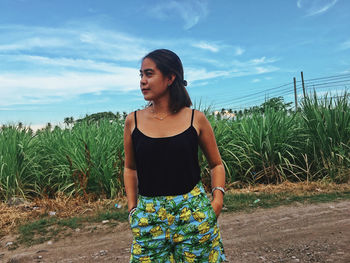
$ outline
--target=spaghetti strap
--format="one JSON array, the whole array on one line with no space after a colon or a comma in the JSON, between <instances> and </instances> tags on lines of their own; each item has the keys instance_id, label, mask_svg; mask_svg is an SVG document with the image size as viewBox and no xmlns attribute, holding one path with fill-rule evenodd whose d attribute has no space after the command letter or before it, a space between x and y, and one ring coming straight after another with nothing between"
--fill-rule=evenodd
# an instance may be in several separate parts
<instances>
[{"instance_id":1,"label":"spaghetti strap","mask_svg":"<svg viewBox=\"0 0 350 263\"><path fill-rule=\"evenodd\" d=\"M192 109L192 113L191 122L191 126L193 126L194 110L195 109Z\"/></svg>"},{"instance_id":2,"label":"spaghetti strap","mask_svg":"<svg viewBox=\"0 0 350 263\"><path fill-rule=\"evenodd\" d=\"M136 112L138 111L134 111L134 116L135 124L135 128L137 128L137 121Z\"/></svg>"}]
</instances>

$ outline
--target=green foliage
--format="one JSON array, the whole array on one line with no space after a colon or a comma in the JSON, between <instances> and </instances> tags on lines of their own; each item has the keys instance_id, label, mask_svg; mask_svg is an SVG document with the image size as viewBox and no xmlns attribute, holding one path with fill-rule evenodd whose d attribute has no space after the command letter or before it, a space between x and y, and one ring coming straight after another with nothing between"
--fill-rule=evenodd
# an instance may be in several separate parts
<instances>
[{"instance_id":1,"label":"green foliage","mask_svg":"<svg viewBox=\"0 0 350 263\"><path fill-rule=\"evenodd\" d=\"M123 122L120 120L112 122L108 120L101 120L97 123L80 122L70 129L61 129L57 127L53 130L48 129L40 130L34 135L24 128L20 129L15 127L2 127L0 135L0 199L7 200L12 196L32 197L37 195L53 197L58 193L64 193L68 195L84 195L93 194L99 197L113 197L122 193L123 185L122 177L123 167Z\"/></svg>"},{"instance_id":2,"label":"green foliage","mask_svg":"<svg viewBox=\"0 0 350 263\"><path fill-rule=\"evenodd\" d=\"M209 108L203 109L213 128L226 172L226 179L228 184L239 182L248 183L276 183L287 180L294 181L327 180L337 182L348 182L350 177L350 113L349 94L334 99L326 97L320 100L315 95L305 98L299 111L290 111L281 98L271 99L260 106L243 111L239 117L228 119L216 117ZM73 125L71 117L67 119L68 124L65 129L48 127L35 133L21 125L15 126L3 126L0 130L0 199L7 201L13 196L31 197L42 196L52 197L60 193L76 195L112 198L123 193L123 124L122 115L115 115L101 113L77 122ZM204 182L209 186L210 178L210 171L204 155L200 151L199 158Z\"/></svg>"},{"instance_id":3,"label":"green foliage","mask_svg":"<svg viewBox=\"0 0 350 263\"><path fill-rule=\"evenodd\" d=\"M25 197L33 191L33 183L32 179L29 175L29 171L34 168L33 155L33 137L32 131L20 125L18 126L10 125L8 126L3 126L0 130L0 200L7 200L13 196L20 196Z\"/></svg>"},{"instance_id":4,"label":"green foliage","mask_svg":"<svg viewBox=\"0 0 350 263\"><path fill-rule=\"evenodd\" d=\"M314 95L306 98L303 102L301 113L303 118L303 127L308 137L306 142L304 151L314 163L314 165L320 172L317 177L322 178L327 177L337 182L347 182L350 177L350 173L349 169L350 163L350 111L349 94L345 93L343 96L339 96L334 99L327 96L321 99L317 99L316 92Z\"/></svg>"},{"instance_id":5,"label":"green foliage","mask_svg":"<svg viewBox=\"0 0 350 263\"><path fill-rule=\"evenodd\" d=\"M241 119L239 123L231 123L231 141L225 143L223 147L223 153L229 157L231 161L229 166L232 170L231 174L237 174L241 177L236 179L246 182L254 183L258 182L267 183L275 183L287 180L300 179L293 171L292 163L294 163L300 148L300 141L297 139L301 137L300 131L302 130L294 120L295 115L289 115L284 111L276 111L272 108L266 108L265 114L256 112Z\"/></svg>"},{"instance_id":6,"label":"green foliage","mask_svg":"<svg viewBox=\"0 0 350 263\"><path fill-rule=\"evenodd\" d=\"M89 123L98 122L101 120L103 121L107 120L112 121L119 121L122 117L120 113L118 112L115 114L111 112L98 112L100 113L95 113L90 115L86 115L86 117L82 119L79 119L75 122L85 122ZM71 119L72 121L72 116Z\"/></svg>"}]
</instances>

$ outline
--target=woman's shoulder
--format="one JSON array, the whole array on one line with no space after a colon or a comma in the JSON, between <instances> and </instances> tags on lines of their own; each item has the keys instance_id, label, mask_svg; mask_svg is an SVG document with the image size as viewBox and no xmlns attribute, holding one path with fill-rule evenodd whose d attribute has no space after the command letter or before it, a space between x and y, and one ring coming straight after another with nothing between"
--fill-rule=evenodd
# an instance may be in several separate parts
<instances>
[{"instance_id":1,"label":"woman's shoulder","mask_svg":"<svg viewBox=\"0 0 350 263\"><path fill-rule=\"evenodd\" d=\"M145 109L140 109L130 112L127 116L125 120L125 126L127 126L131 127L131 130L133 130L138 119L143 117L143 116L147 110L147 108L143 108Z\"/></svg>"},{"instance_id":2,"label":"woman's shoulder","mask_svg":"<svg viewBox=\"0 0 350 263\"><path fill-rule=\"evenodd\" d=\"M201 111L196 109L192 109L194 110L194 119L195 121L200 123L206 120L207 120L206 115Z\"/></svg>"},{"instance_id":3,"label":"woman's shoulder","mask_svg":"<svg viewBox=\"0 0 350 263\"><path fill-rule=\"evenodd\" d=\"M128 124L132 124L130 123L134 122L135 115L135 111L132 111L134 112L130 112L129 115L128 113L125 119L125 123L126 125Z\"/></svg>"}]
</instances>

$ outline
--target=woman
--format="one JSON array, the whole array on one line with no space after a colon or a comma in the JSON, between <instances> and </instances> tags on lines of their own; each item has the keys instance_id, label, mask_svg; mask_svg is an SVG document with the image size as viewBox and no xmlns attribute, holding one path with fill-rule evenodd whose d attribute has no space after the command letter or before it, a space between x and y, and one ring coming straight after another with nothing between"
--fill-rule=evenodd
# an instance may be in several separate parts
<instances>
[{"instance_id":1,"label":"woman","mask_svg":"<svg viewBox=\"0 0 350 263\"><path fill-rule=\"evenodd\" d=\"M150 53L143 58L140 73L140 86L145 100L150 102L149 106L142 110L136 111L128 115L125 122L124 138L125 156L124 183L128 201L129 219L134 238L132 246L130 262L221 262L225 260L224 252L217 221L223 205L225 173L212 128L203 113L189 108L192 104L185 87L187 83L184 79L182 63L178 56L170 50L160 49ZM213 201L209 201L202 186L198 161L198 144L206 156L211 170L211 178Z\"/></svg>"}]
</instances>

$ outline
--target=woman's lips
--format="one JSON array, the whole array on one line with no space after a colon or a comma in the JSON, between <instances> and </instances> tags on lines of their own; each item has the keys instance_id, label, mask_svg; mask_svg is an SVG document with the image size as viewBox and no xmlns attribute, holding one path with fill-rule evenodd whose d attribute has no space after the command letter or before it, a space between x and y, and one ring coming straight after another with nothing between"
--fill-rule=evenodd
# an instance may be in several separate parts
<instances>
[{"instance_id":1,"label":"woman's lips","mask_svg":"<svg viewBox=\"0 0 350 263\"><path fill-rule=\"evenodd\" d=\"M146 93L151 90L149 89L142 89L142 93Z\"/></svg>"}]
</instances>

